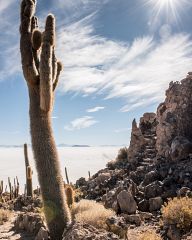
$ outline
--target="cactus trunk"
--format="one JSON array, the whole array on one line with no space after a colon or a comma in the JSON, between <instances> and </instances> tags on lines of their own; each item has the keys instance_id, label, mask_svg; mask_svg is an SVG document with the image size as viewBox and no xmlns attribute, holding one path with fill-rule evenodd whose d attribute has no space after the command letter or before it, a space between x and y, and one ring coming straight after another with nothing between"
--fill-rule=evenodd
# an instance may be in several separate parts
<instances>
[{"instance_id":1,"label":"cactus trunk","mask_svg":"<svg viewBox=\"0 0 192 240\"><path fill-rule=\"evenodd\" d=\"M63 231L67 225L70 221L70 214L65 197L63 180L62 178L56 145L54 140L51 125L51 117L50 113L46 113L41 111L40 106L40 99L36 93L33 89L29 89L30 101L30 124L31 130L32 144L38 175L38 177L41 189L41 192L44 204L44 208L46 219L48 226L52 239L61 239Z\"/></svg>"}]
</instances>

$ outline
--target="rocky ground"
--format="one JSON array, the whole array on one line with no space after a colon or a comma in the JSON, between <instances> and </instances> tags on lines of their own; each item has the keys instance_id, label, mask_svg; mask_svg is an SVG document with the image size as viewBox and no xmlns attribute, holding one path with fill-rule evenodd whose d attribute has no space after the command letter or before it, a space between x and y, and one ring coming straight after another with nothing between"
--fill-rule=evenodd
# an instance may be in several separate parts
<instances>
[{"instance_id":1,"label":"rocky ground","mask_svg":"<svg viewBox=\"0 0 192 240\"><path fill-rule=\"evenodd\" d=\"M133 119L131 138L129 148L124 148L120 150L116 159L108 163L105 169L100 170L88 180L81 178L76 182L75 187L81 193L77 199L78 201L82 198L96 201L101 203L108 209L113 209L116 215L107 219L106 220L107 229L98 229L94 226L86 223L74 223L64 234L64 240L86 240L90 239L101 240L125 239L132 240L145 240L145 238L138 238L139 234L150 230L154 232L163 239L178 240L192 240L192 232L178 229L177 225L162 225L161 221L162 217L161 210L162 206L167 202L169 198L179 197L192 197L192 126L191 122L192 116L192 76L190 72L187 77L180 82L170 83L168 90L166 92L166 100L158 106L157 113L145 113L138 124ZM14 202L13 207L14 211L9 221L0 227L0 239L33 239L37 240L44 239L48 239L48 234L41 214L38 209L41 208L41 202L39 198L32 199L20 197ZM155 240L160 238L146 238L146 240L150 239Z\"/></svg>"}]
</instances>

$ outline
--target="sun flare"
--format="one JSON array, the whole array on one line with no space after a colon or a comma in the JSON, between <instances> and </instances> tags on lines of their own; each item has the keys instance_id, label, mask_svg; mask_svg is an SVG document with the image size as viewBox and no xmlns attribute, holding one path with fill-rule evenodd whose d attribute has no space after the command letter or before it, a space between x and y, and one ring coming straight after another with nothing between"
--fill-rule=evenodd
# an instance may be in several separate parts
<instances>
[{"instance_id":1,"label":"sun flare","mask_svg":"<svg viewBox=\"0 0 192 240\"><path fill-rule=\"evenodd\" d=\"M153 11L153 15L155 18L159 18L161 14L162 15L168 20L172 22L173 21L178 22L176 23L180 22L181 18L181 14L184 12L187 7L191 6L192 3L191 0L144 0L144 3Z\"/></svg>"}]
</instances>

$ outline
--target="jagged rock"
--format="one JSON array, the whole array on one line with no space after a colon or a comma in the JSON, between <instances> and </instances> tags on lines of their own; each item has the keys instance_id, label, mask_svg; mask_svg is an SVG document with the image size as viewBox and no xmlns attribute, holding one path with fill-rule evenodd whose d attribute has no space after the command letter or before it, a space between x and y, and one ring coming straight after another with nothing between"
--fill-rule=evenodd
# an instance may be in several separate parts
<instances>
[{"instance_id":1,"label":"jagged rock","mask_svg":"<svg viewBox=\"0 0 192 240\"><path fill-rule=\"evenodd\" d=\"M143 117L141 117L139 126L141 130L142 134L143 133L149 130L153 129L154 133L155 132L157 123L156 120L156 114L154 113L144 113Z\"/></svg>"},{"instance_id":2,"label":"jagged rock","mask_svg":"<svg viewBox=\"0 0 192 240\"><path fill-rule=\"evenodd\" d=\"M149 173L145 174L144 181L143 179L142 185L147 185L151 183L152 182L153 182L158 179L158 175L157 171L150 171Z\"/></svg>"},{"instance_id":3,"label":"jagged rock","mask_svg":"<svg viewBox=\"0 0 192 240\"><path fill-rule=\"evenodd\" d=\"M138 204L138 209L143 212L145 212L149 211L149 201L145 199L141 200Z\"/></svg>"},{"instance_id":4,"label":"jagged rock","mask_svg":"<svg viewBox=\"0 0 192 240\"><path fill-rule=\"evenodd\" d=\"M184 197L188 195L191 191L190 192L190 188L184 187L182 187L182 188L178 190L177 195L179 197Z\"/></svg>"},{"instance_id":5,"label":"jagged rock","mask_svg":"<svg viewBox=\"0 0 192 240\"><path fill-rule=\"evenodd\" d=\"M109 180L111 176L111 174L109 173L101 173L101 175L100 173L96 179L95 177L95 180L97 184L98 185L99 185L105 181Z\"/></svg>"},{"instance_id":6,"label":"jagged rock","mask_svg":"<svg viewBox=\"0 0 192 240\"><path fill-rule=\"evenodd\" d=\"M123 215L125 219L128 223L135 224L138 226L140 226L142 221L140 215L139 214L125 215L126 214Z\"/></svg>"},{"instance_id":7,"label":"jagged rock","mask_svg":"<svg viewBox=\"0 0 192 240\"><path fill-rule=\"evenodd\" d=\"M156 211L160 209L161 209L162 205L163 205L163 201L161 197L155 197L157 198L153 198L149 199L149 208L150 212Z\"/></svg>"},{"instance_id":8,"label":"jagged rock","mask_svg":"<svg viewBox=\"0 0 192 240\"><path fill-rule=\"evenodd\" d=\"M120 217L115 216L108 218L106 221L107 227L108 225L108 230L119 236L119 237L124 239L125 235L126 237L128 227L123 217Z\"/></svg>"},{"instance_id":9,"label":"jagged rock","mask_svg":"<svg viewBox=\"0 0 192 240\"><path fill-rule=\"evenodd\" d=\"M87 185L85 184L87 183L85 178L82 177L76 181L76 185L79 187Z\"/></svg>"},{"instance_id":10,"label":"jagged rock","mask_svg":"<svg viewBox=\"0 0 192 240\"><path fill-rule=\"evenodd\" d=\"M188 139L192 139L192 128L191 124L192 114L192 97L191 93L192 89L192 82L190 78L186 78L179 82L174 82L176 83L171 82L167 91L166 92L166 98L164 102L159 105L157 112L157 120L158 124L156 134L157 132L157 140L156 144L158 155L169 159L170 148L174 138L177 136L182 136Z\"/></svg>"},{"instance_id":11,"label":"jagged rock","mask_svg":"<svg viewBox=\"0 0 192 240\"><path fill-rule=\"evenodd\" d=\"M75 223L65 231L63 235L63 240L116 240L120 239L118 236L112 233L106 231L102 229L97 229L94 227L88 224Z\"/></svg>"},{"instance_id":12,"label":"jagged rock","mask_svg":"<svg viewBox=\"0 0 192 240\"><path fill-rule=\"evenodd\" d=\"M192 144L189 140L184 137L180 136L178 136L174 138L171 145L170 152L171 159L174 161L176 161L184 159L188 157L191 152L192 154Z\"/></svg>"},{"instance_id":13,"label":"jagged rock","mask_svg":"<svg viewBox=\"0 0 192 240\"><path fill-rule=\"evenodd\" d=\"M153 198L159 196L163 193L163 189L162 184L160 181L156 181L150 184L145 187L145 197L148 199Z\"/></svg>"},{"instance_id":14,"label":"jagged rock","mask_svg":"<svg viewBox=\"0 0 192 240\"><path fill-rule=\"evenodd\" d=\"M140 128L138 127L137 126L136 120L134 118L132 125L131 139L129 148L128 149L128 161L130 162L134 162L136 161L136 157L139 152L142 151L143 148L145 144L146 143L143 135Z\"/></svg>"},{"instance_id":15,"label":"jagged rock","mask_svg":"<svg viewBox=\"0 0 192 240\"><path fill-rule=\"evenodd\" d=\"M18 231L25 230L25 231L30 233L36 236L42 226L45 230L46 229L45 225L43 221L43 220L39 214L33 213L22 213L18 215L14 223L15 229Z\"/></svg>"},{"instance_id":16,"label":"jagged rock","mask_svg":"<svg viewBox=\"0 0 192 240\"><path fill-rule=\"evenodd\" d=\"M152 218L153 217L152 213L146 212L140 212L139 214L141 218L142 221L148 220Z\"/></svg>"},{"instance_id":17,"label":"jagged rock","mask_svg":"<svg viewBox=\"0 0 192 240\"><path fill-rule=\"evenodd\" d=\"M117 200L121 210L121 212L125 213L132 214L136 212L137 206L136 202L133 197L131 193L125 190L121 191L117 196Z\"/></svg>"}]
</instances>

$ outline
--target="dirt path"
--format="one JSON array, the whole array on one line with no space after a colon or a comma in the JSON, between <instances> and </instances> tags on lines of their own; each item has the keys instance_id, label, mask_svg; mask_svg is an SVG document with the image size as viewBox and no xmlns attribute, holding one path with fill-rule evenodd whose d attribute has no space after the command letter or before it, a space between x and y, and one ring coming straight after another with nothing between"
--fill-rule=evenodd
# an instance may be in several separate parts
<instances>
[{"instance_id":1,"label":"dirt path","mask_svg":"<svg viewBox=\"0 0 192 240\"><path fill-rule=\"evenodd\" d=\"M27 235L27 234L23 232L24 233L16 233L13 228L14 226L14 221L17 215L17 213L13 213L11 216L9 221L4 223L3 225L0 225L0 240L34 240L34 238L29 235Z\"/></svg>"}]
</instances>

